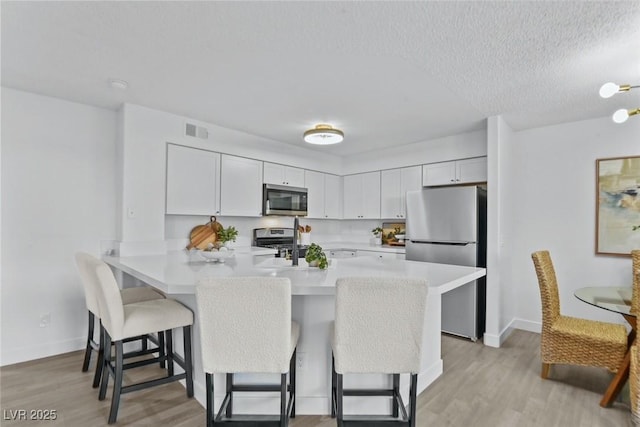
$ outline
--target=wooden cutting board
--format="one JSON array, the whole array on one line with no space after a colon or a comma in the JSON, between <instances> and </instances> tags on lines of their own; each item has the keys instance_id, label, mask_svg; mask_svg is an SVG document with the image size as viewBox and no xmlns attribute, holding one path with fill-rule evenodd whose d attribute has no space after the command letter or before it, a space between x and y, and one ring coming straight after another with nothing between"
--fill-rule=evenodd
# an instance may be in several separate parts
<instances>
[{"instance_id":1,"label":"wooden cutting board","mask_svg":"<svg viewBox=\"0 0 640 427\"><path fill-rule=\"evenodd\" d=\"M210 216L210 222L204 225L200 225L193 228L190 233L190 242L185 249L189 250L195 248L202 250L207 249L209 244L213 244L217 241L218 233L223 227L217 220L215 216Z\"/></svg>"}]
</instances>

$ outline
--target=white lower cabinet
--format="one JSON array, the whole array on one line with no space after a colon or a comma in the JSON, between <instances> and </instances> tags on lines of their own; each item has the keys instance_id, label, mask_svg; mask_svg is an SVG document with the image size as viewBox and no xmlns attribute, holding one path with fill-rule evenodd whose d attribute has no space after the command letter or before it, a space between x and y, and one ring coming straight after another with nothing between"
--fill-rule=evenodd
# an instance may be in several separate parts
<instances>
[{"instance_id":1,"label":"white lower cabinet","mask_svg":"<svg viewBox=\"0 0 640 427\"><path fill-rule=\"evenodd\" d=\"M405 254L403 253L383 252L379 251L361 250L357 250L357 257L366 256L370 256L377 257L383 259L405 259Z\"/></svg>"},{"instance_id":2,"label":"white lower cabinet","mask_svg":"<svg viewBox=\"0 0 640 427\"><path fill-rule=\"evenodd\" d=\"M220 209L221 215L230 216L241 216L258 217L262 215L262 196L263 162L251 159L223 154L221 157L221 184Z\"/></svg>"},{"instance_id":3,"label":"white lower cabinet","mask_svg":"<svg viewBox=\"0 0 640 427\"><path fill-rule=\"evenodd\" d=\"M353 250L341 249L337 250L329 250L327 256L330 258L347 258L356 257L357 255L357 251Z\"/></svg>"}]
</instances>

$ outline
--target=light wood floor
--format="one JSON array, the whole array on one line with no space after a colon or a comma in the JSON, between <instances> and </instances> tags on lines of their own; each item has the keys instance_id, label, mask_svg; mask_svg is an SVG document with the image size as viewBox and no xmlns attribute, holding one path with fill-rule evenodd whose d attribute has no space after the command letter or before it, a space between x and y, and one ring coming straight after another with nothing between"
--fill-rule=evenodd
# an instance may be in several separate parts
<instances>
[{"instance_id":1,"label":"light wood floor","mask_svg":"<svg viewBox=\"0 0 640 427\"><path fill-rule=\"evenodd\" d=\"M481 344L443 336L444 374L418 397L418 426L501 427L551 426L566 427L610 427L632 426L629 413L628 397L624 396L609 409L600 408L599 401L612 375L601 369L567 366L554 366L551 371L551 380L542 380L539 376L539 335L522 331L515 331L500 349L487 348ZM96 391L91 388L92 372L81 373L82 352L75 352L44 359L0 368L0 400L2 413L1 426L105 426L110 402L110 392L106 401L98 402ZM117 426L203 426L205 422L204 410L195 399L186 399L183 386L175 383L126 395L122 399ZM56 409L58 417L57 421L7 421L9 409ZM293 427L316 427L335 426L335 420L325 416L299 416L289 424ZM158 371L156 367L147 367L136 371L148 371L134 374L136 380Z\"/></svg>"}]
</instances>

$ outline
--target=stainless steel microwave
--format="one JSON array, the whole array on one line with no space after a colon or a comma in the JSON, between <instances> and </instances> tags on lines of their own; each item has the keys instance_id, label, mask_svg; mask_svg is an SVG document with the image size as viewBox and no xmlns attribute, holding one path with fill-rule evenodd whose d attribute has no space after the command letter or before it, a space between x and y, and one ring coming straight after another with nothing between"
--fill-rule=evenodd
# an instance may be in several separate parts
<instances>
[{"instance_id":1,"label":"stainless steel microwave","mask_svg":"<svg viewBox=\"0 0 640 427\"><path fill-rule=\"evenodd\" d=\"M294 187L270 184L263 184L263 215L303 216L307 216L307 188Z\"/></svg>"}]
</instances>

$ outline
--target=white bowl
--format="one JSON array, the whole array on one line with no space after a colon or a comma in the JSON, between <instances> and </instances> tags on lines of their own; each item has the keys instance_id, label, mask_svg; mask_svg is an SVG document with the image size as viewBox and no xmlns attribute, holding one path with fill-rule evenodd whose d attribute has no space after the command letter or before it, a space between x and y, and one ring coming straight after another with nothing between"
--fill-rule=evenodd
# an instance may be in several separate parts
<instances>
[{"instance_id":1,"label":"white bowl","mask_svg":"<svg viewBox=\"0 0 640 427\"><path fill-rule=\"evenodd\" d=\"M213 250L211 251L199 251L200 256L204 258L208 262L223 262L234 255L234 251L219 251Z\"/></svg>"},{"instance_id":2,"label":"white bowl","mask_svg":"<svg viewBox=\"0 0 640 427\"><path fill-rule=\"evenodd\" d=\"M396 234L395 237L397 239L400 241L406 240L405 239L405 234Z\"/></svg>"}]
</instances>

